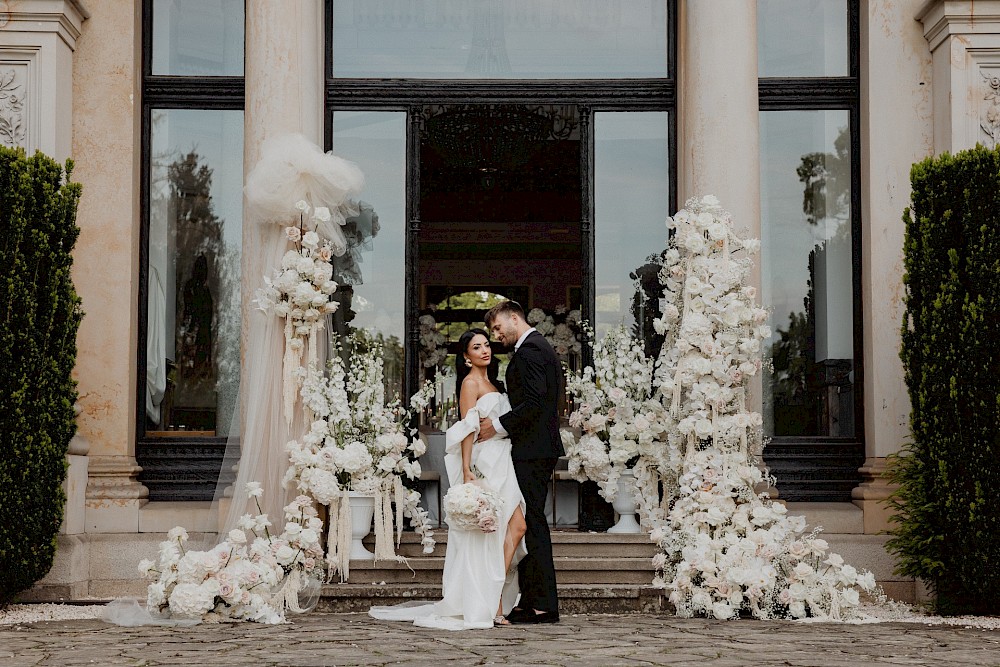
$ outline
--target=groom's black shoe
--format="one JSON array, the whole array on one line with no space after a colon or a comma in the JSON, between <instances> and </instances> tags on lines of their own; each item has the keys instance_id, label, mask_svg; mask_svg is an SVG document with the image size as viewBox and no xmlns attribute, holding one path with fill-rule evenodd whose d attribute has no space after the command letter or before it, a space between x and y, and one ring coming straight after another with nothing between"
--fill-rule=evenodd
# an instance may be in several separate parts
<instances>
[{"instance_id":1,"label":"groom's black shoe","mask_svg":"<svg viewBox=\"0 0 1000 667\"><path fill-rule=\"evenodd\" d=\"M515 607L505 618L512 623L520 623L527 622L524 620L535 613L530 609Z\"/></svg>"},{"instance_id":2,"label":"groom's black shoe","mask_svg":"<svg viewBox=\"0 0 1000 667\"><path fill-rule=\"evenodd\" d=\"M546 624L559 622L559 616L558 612L537 612L530 610L523 615L519 616L516 621L508 617L511 622L517 624Z\"/></svg>"}]
</instances>

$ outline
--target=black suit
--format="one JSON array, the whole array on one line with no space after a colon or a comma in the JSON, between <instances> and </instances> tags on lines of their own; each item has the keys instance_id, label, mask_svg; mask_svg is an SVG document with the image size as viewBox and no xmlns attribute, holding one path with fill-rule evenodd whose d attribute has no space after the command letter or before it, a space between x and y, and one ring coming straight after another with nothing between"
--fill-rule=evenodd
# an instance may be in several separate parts
<instances>
[{"instance_id":1,"label":"black suit","mask_svg":"<svg viewBox=\"0 0 1000 667\"><path fill-rule=\"evenodd\" d=\"M506 373L507 389L512 409L498 419L512 441L512 458L520 489L525 499L527 528L525 538L528 554L518 565L522 608L558 612L555 571L552 556L551 538L545 512L546 495L557 458L564 454L558 423L558 397L561 370L558 358L551 346L539 332L533 331L526 338L510 360Z\"/></svg>"}]
</instances>

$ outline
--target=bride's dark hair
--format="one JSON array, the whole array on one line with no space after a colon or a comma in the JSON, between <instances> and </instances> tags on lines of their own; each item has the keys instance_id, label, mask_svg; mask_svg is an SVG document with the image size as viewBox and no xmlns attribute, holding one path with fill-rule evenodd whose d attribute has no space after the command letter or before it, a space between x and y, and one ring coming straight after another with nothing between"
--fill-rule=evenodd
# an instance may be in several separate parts
<instances>
[{"instance_id":1,"label":"bride's dark hair","mask_svg":"<svg viewBox=\"0 0 1000 667\"><path fill-rule=\"evenodd\" d=\"M465 354L473 338L477 335L483 335L489 342L490 338L488 332L479 328L471 328L462 334L459 340L459 351L456 355L456 400L460 400L461 387L465 377L470 373L471 367L465 365ZM487 376L489 380L501 393L505 392L504 384L498 380L499 368L499 358L493 355L487 369Z\"/></svg>"}]
</instances>

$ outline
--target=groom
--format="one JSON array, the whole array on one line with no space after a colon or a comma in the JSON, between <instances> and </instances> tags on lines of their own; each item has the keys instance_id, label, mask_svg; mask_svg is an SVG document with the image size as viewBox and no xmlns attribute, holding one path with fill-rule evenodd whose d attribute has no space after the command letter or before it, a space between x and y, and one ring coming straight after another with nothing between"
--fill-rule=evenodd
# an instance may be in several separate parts
<instances>
[{"instance_id":1,"label":"groom","mask_svg":"<svg viewBox=\"0 0 1000 667\"><path fill-rule=\"evenodd\" d=\"M506 373L507 392L513 409L496 420L486 419L481 420L480 441L489 440L496 432L512 441L512 458L517 480L526 504L526 555L518 565L521 594L519 605L507 616L511 623L554 623L559 620L555 573L549 529L545 513L545 504L548 487L557 459L564 454L559 434L557 409L560 373L559 361L553 349L543 336L526 322L523 310L516 301L504 301L493 307L485 316L486 326L500 343L514 349Z\"/></svg>"}]
</instances>

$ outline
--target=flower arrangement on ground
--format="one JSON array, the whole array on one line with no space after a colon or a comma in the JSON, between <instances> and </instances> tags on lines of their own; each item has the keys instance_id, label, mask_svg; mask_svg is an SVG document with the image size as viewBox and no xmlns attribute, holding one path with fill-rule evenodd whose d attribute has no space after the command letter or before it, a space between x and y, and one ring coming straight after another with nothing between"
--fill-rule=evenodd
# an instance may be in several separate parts
<instances>
[{"instance_id":1,"label":"flower arrangement on ground","mask_svg":"<svg viewBox=\"0 0 1000 667\"><path fill-rule=\"evenodd\" d=\"M447 522L452 529L490 533L497 531L503 500L496 492L486 487L480 480L477 480L450 487L443 502Z\"/></svg>"},{"instance_id":2,"label":"flower arrangement on ground","mask_svg":"<svg viewBox=\"0 0 1000 667\"><path fill-rule=\"evenodd\" d=\"M351 531L350 491L375 497L375 559L406 560L394 553L392 502L395 506L397 541L401 533L403 517L407 516L421 538L425 554L433 551L434 541L426 510L419 507L420 493L404 486L403 479L417 480L421 474L420 463L414 459L424 453L425 446L409 426L428 403L435 387L429 383L411 398L408 410L395 400L386 405L383 377L383 352L377 344L366 348L362 337L351 335L344 342L353 349L349 364L345 362L344 345L334 340L326 374L314 367L300 372L302 401L310 428L302 438L286 443L290 464L285 480L330 509L330 527L327 552L331 574L339 573L342 580L348 578Z\"/></svg>"},{"instance_id":3,"label":"flower arrangement on ground","mask_svg":"<svg viewBox=\"0 0 1000 667\"><path fill-rule=\"evenodd\" d=\"M534 327L543 335L553 348L560 360L566 363L581 353L584 331L580 309L569 310L563 305L559 305L551 313L539 308L532 308L526 316L526 321Z\"/></svg>"},{"instance_id":4,"label":"flower arrangement on ground","mask_svg":"<svg viewBox=\"0 0 1000 667\"><path fill-rule=\"evenodd\" d=\"M432 314L425 314L418 318L420 333L419 338L420 346L418 355L422 368L426 369L435 368L441 370L448 356L447 339L440 331Z\"/></svg>"},{"instance_id":5,"label":"flower arrangement on ground","mask_svg":"<svg viewBox=\"0 0 1000 667\"><path fill-rule=\"evenodd\" d=\"M308 577L322 573L325 567L320 539L322 524L310 498L301 495L285 508L285 526L280 534L272 536L269 530L271 524L266 514L245 515L224 540L207 552L186 549L189 538L184 528L174 527L161 544L157 561L143 560L139 565L140 574L155 580L147 588L147 609L151 614L184 620L219 621L231 619L270 623L284 622L286 611L301 612L297 599ZM247 485L248 496L256 499L261 493L260 485L253 482Z\"/></svg>"},{"instance_id":6,"label":"flower arrangement on ground","mask_svg":"<svg viewBox=\"0 0 1000 667\"><path fill-rule=\"evenodd\" d=\"M569 419L569 424L583 432L579 438L564 429L562 436L568 459L568 469L578 481L592 480L598 483L600 494L609 501L614 501L622 474L629 469L634 474L641 523L650 530L662 522L664 513L660 503L659 481L663 474L675 467L665 457L670 453L663 440L665 429L665 410L653 391L654 361L646 357L641 344L620 325L609 330L604 339L594 344L594 363L577 373L567 373L567 394L574 398L576 406ZM584 323L584 329L589 335L592 331Z\"/></svg>"},{"instance_id":7,"label":"flower arrangement on ground","mask_svg":"<svg viewBox=\"0 0 1000 667\"><path fill-rule=\"evenodd\" d=\"M728 620L747 612L757 618L813 616L834 619L850 616L857 609L860 591L874 591L874 576L844 563L815 532L805 534L806 519L787 515L784 507L755 492L755 487L765 480L754 453L762 451L761 415L747 409L746 400L750 379L761 371L761 341L769 336L766 311L755 305L755 289L745 285L759 241L736 236L730 216L713 196L690 200L666 225L672 232L660 277L664 287L663 314L656 326L667 337L657 365L655 381L666 405L666 440L678 465L678 489L665 525L650 534L663 550L654 560L658 575L653 583L670 591L670 599L680 616L700 615Z\"/></svg>"},{"instance_id":8,"label":"flower arrangement on ground","mask_svg":"<svg viewBox=\"0 0 1000 667\"><path fill-rule=\"evenodd\" d=\"M319 332L324 330L326 315L335 312L339 304L332 297L338 286L332 279L333 269L332 260L336 250L329 240L322 240L317 232L307 229L306 215L312 220L312 227L330 219L330 211L325 206L311 209L307 201L301 200L295 205L300 214L300 225L285 227L285 237L295 247L284 254L279 267L273 269L273 276L264 278L265 286L257 290L256 304L259 309L284 319L285 348L283 363L283 397L286 420L290 421L297 395L294 377L295 369L301 367L304 350L306 363L316 363L318 356Z\"/></svg>"}]
</instances>

